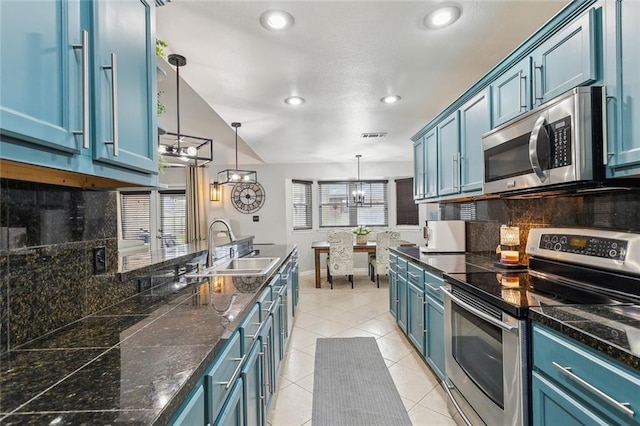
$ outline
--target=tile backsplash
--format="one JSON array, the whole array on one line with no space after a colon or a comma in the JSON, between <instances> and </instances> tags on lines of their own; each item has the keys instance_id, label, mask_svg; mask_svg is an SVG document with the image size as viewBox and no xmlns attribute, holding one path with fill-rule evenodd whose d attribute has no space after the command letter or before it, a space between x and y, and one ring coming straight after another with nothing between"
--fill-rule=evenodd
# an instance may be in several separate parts
<instances>
[{"instance_id":1,"label":"tile backsplash","mask_svg":"<svg viewBox=\"0 0 640 426\"><path fill-rule=\"evenodd\" d=\"M579 195L549 196L540 198L520 199L493 199L454 203L444 203L439 205L439 215L441 220L467 220L467 250L484 256L498 258L494 251L499 243L499 229L501 224L511 224L520 228L520 257L522 262L527 262L527 257L524 251L529 229L535 227L577 227L607 229L629 232L640 232L640 221L638 217L640 210L640 189L630 188L628 189Z\"/></svg>"},{"instance_id":2,"label":"tile backsplash","mask_svg":"<svg viewBox=\"0 0 640 426\"><path fill-rule=\"evenodd\" d=\"M117 269L117 196L115 191L94 191L4 179L0 179L0 309L0 352L10 349L83 317L132 292L129 285L114 286L113 274ZM93 247L107 247L107 274L93 275Z\"/></svg>"}]
</instances>

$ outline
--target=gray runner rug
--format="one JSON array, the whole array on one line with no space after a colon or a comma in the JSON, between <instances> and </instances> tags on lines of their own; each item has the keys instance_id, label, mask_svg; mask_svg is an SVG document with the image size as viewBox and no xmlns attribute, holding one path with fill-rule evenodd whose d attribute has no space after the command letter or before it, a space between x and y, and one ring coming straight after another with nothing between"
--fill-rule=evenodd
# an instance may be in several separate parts
<instances>
[{"instance_id":1,"label":"gray runner rug","mask_svg":"<svg viewBox=\"0 0 640 426\"><path fill-rule=\"evenodd\" d=\"M357 337L355 338L323 338L317 339L315 358L312 426L411 426L411 422L382 356L373 337Z\"/></svg>"}]
</instances>

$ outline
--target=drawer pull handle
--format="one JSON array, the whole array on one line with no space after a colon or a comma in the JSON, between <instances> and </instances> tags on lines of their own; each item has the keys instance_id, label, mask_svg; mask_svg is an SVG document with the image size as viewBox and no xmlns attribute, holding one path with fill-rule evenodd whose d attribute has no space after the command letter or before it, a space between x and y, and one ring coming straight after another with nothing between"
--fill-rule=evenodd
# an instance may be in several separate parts
<instances>
[{"instance_id":1,"label":"drawer pull handle","mask_svg":"<svg viewBox=\"0 0 640 426\"><path fill-rule=\"evenodd\" d=\"M269 307L267 308L263 308L263 312L270 312L272 308L275 303L275 301L271 301L270 303L269 301ZM265 305L266 307L266 304Z\"/></svg>"},{"instance_id":2,"label":"drawer pull handle","mask_svg":"<svg viewBox=\"0 0 640 426\"><path fill-rule=\"evenodd\" d=\"M89 149L89 63L88 40L88 32L84 29L81 33L81 45L72 45L73 49L82 49L82 130L78 131L73 131L73 134L82 135L83 141L83 149Z\"/></svg>"},{"instance_id":3,"label":"drawer pull handle","mask_svg":"<svg viewBox=\"0 0 640 426\"><path fill-rule=\"evenodd\" d=\"M112 76L111 84L112 110L112 140L103 142L106 145L113 145L113 156L119 156L118 119L118 108L117 75L117 58L115 53L111 53L110 57L111 59L110 64L102 67L104 69L110 69Z\"/></svg>"},{"instance_id":4,"label":"drawer pull handle","mask_svg":"<svg viewBox=\"0 0 640 426\"><path fill-rule=\"evenodd\" d=\"M438 292L440 291L440 287L433 286L433 285L427 282L423 283L434 292Z\"/></svg>"},{"instance_id":5,"label":"drawer pull handle","mask_svg":"<svg viewBox=\"0 0 640 426\"><path fill-rule=\"evenodd\" d=\"M258 326L258 327L254 335L248 336L251 340L255 340L260 334L261 333L264 322L258 322L260 323L255 323L253 324Z\"/></svg>"},{"instance_id":6,"label":"drawer pull handle","mask_svg":"<svg viewBox=\"0 0 640 426\"><path fill-rule=\"evenodd\" d=\"M407 272L407 274L413 278L416 278L417 276L417 275L410 272Z\"/></svg>"},{"instance_id":7,"label":"drawer pull handle","mask_svg":"<svg viewBox=\"0 0 640 426\"><path fill-rule=\"evenodd\" d=\"M552 362L553 366L570 379L587 389L626 414L631 417L635 415L634 411L630 407L630 403L626 402L620 402L616 400L602 391L578 376L571 371L572 367L564 367L553 361Z\"/></svg>"},{"instance_id":8,"label":"drawer pull handle","mask_svg":"<svg viewBox=\"0 0 640 426\"><path fill-rule=\"evenodd\" d=\"M230 358L230 360L234 361L238 361L238 364L231 377L227 382L220 382L219 384L225 386L225 390L228 390L236 380L238 375L239 375L241 368L246 357L246 354L239 358Z\"/></svg>"}]
</instances>

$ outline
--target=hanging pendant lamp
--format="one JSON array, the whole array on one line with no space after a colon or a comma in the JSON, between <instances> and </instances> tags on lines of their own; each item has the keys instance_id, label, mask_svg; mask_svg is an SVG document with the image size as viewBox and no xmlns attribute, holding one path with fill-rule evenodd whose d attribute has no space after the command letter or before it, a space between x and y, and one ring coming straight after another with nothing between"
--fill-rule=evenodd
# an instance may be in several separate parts
<instances>
[{"instance_id":1,"label":"hanging pendant lamp","mask_svg":"<svg viewBox=\"0 0 640 426\"><path fill-rule=\"evenodd\" d=\"M180 109L180 68L186 65L187 61L184 56L177 54L170 54L167 61L172 65L176 67L176 132L166 132L161 135L164 141L171 140L167 142L160 143L158 149L160 154L174 160L181 160L176 163L166 164L170 167L183 167L188 165L192 165L198 167L202 167L213 160L213 139L187 135L181 132Z\"/></svg>"},{"instance_id":2,"label":"hanging pendant lamp","mask_svg":"<svg viewBox=\"0 0 640 426\"><path fill-rule=\"evenodd\" d=\"M354 203L358 206L362 206L365 202L365 194L362 183L360 180L360 158L363 156L359 154L356 156L358 164L357 175L357 180L355 189L352 193Z\"/></svg>"},{"instance_id":3,"label":"hanging pendant lamp","mask_svg":"<svg viewBox=\"0 0 640 426\"><path fill-rule=\"evenodd\" d=\"M247 184L252 183L257 183L257 171L243 170L238 169L238 129L242 124L238 122L232 122L231 125L235 130L235 169L228 169L218 172L218 182L220 185L225 184L230 184L243 183Z\"/></svg>"}]
</instances>

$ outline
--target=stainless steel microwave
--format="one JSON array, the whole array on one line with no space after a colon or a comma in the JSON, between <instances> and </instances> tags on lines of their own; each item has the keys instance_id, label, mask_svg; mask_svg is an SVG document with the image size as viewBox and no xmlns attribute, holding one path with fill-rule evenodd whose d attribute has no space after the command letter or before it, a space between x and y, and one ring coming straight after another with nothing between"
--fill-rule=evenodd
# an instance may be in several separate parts
<instances>
[{"instance_id":1,"label":"stainless steel microwave","mask_svg":"<svg viewBox=\"0 0 640 426\"><path fill-rule=\"evenodd\" d=\"M482 136L484 170L483 189L485 194L493 194L517 191L523 193L546 189L570 187L602 180L604 171L602 155L603 137L603 88L598 86L575 88L529 112L510 121Z\"/></svg>"}]
</instances>

